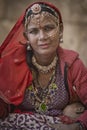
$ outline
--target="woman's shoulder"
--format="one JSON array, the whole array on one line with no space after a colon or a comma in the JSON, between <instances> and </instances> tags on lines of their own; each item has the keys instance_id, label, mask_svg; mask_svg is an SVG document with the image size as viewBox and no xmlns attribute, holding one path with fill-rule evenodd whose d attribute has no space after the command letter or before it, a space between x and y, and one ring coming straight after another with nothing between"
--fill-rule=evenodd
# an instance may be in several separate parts
<instances>
[{"instance_id":1,"label":"woman's shoulder","mask_svg":"<svg viewBox=\"0 0 87 130\"><path fill-rule=\"evenodd\" d=\"M61 60L62 60L68 64L68 66L71 66L74 62L75 60L76 62L76 58L77 60L79 56L78 52L77 52L73 50L66 49L59 47L58 50L58 54Z\"/></svg>"},{"instance_id":2,"label":"woman's shoulder","mask_svg":"<svg viewBox=\"0 0 87 130\"><path fill-rule=\"evenodd\" d=\"M66 56L69 55L75 56L73 55L78 56L79 56L79 53L78 52L74 50L68 49L61 47L59 47L58 50L60 52Z\"/></svg>"}]
</instances>

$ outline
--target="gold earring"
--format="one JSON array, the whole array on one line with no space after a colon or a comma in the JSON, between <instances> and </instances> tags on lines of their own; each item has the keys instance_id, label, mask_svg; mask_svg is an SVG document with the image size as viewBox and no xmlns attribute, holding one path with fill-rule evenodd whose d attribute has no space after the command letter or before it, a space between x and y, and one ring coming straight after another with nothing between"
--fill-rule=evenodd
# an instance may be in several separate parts
<instances>
[{"instance_id":1,"label":"gold earring","mask_svg":"<svg viewBox=\"0 0 87 130\"><path fill-rule=\"evenodd\" d=\"M59 38L59 42L62 43L63 43L63 34L61 33Z\"/></svg>"},{"instance_id":2,"label":"gold earring","mask_svg":"<svg viewBox=\"0 0 87 130\"><path fill-rule=\"evenodd\" d=\"M61 43L63 43L63 38L60 38L59 41Z\"/></svg>"},{"instance_id":3,"label":"gold earring","mask_svg":"<svg viewBox=\"0 0 87 130\"><path fill-rule=\"evenodd\" d=\"M30 50L32 50L30 44L28 40L27 43L27 48L28 52Z\"/></svg>"},{"instance_id":4,"label":"gold earring","mask_svg":"<svg viewBox=\"0 0 87 130\"><path fill-rule=\"evenodd\" d=\"M27 47L28 52L30 50L32 50L29 44Z\"/></svg>"}]
</instances>

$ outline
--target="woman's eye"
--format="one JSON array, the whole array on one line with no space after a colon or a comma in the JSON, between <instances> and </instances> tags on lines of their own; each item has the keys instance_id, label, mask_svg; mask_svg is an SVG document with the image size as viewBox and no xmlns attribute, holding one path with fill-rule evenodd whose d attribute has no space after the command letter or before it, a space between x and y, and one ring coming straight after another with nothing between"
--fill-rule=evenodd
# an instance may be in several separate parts
<instances>
[{"instance_id":1,"label":"woman's eye","mask_svg":"<svg viewBox=\"0 0 87 130\"><path fill-rule=\"evenodd\" d=\"M38 32L38 30L36 29L32 29L34 30L28 30L28 33L31 34L37 34Z\"/></svg>"},{"instance_id":2,"label":"woman's eye","mask_svg":"<svg viewBox=\"0 0 87 130\"><path fill-rule=\"evenodd\" d=\"M51 31L56 28L53 26L47 26L43 28L45 29L43 30L47 31Z\"/></svg>"}]
</instances>

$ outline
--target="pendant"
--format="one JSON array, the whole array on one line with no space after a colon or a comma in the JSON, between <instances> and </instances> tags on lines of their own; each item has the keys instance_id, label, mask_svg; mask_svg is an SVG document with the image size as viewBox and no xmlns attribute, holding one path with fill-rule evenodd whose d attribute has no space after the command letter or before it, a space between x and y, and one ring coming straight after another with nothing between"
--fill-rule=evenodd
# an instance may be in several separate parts
<instances>
[{"instance_id":1,"label":"pendant","mask_svg":"<svg viewBox=\"0 0 87 130\"><path fill-rule=\"evenodd\" d=\"M32 85L31 84L28 88L28 90L32 91L33 89Z\"/></svg>"},{"instance_id":2,"label":"pendant","mask_svg":"<svg viewBox=\"0 0 87 130\"><path fill-rule=\"evenodd\" d=\"M52 83L51 86L52 89L57 89L57 85L54 83Z\"/></svg>"},{"instance_id":3,"label":"pendant","mask_svg":"<svg viewBox=\"0 0 87 130\"><path fill-rule=\"evenodd\" d=\"M39 110L43 112L46 112L47 110L47 105L43 102L42 102L39 107Z\"/></svg>"}]
</instances>

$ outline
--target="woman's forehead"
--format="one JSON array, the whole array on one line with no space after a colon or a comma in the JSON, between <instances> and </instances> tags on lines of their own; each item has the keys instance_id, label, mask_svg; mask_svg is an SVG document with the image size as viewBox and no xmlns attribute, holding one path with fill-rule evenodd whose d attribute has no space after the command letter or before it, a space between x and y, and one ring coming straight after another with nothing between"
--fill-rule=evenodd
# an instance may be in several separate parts
<instances>
[{"instance_id":1,"label":"woman's forehead","mask_svg":"<svg viewBox=\"0 0 87 130\"><path fill-rule=\"evenodd\" d=\"M44 23L46 24L41 23L40 25L32 24L31 24L26 28L29 29L39 28L50 27L55 27L55 25L50 23Z\"/></svg>"},{"instance_id":2,"label":"woman's forehead","mask_svg":"<svg viewBox=\"0 0 87 130\"><path fill-rule=\"evenodd\" d=\"M42 27L49 25L53 25L56 26L56 23L53 19L49 18L47 20L46 16L45 18L41 18L41 16L39 19L31 18L30 22L28 24L28 28Z\"/></svg>"}]
</instances>

